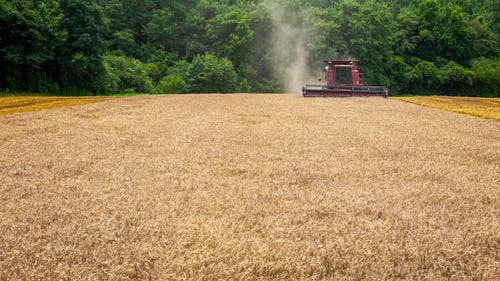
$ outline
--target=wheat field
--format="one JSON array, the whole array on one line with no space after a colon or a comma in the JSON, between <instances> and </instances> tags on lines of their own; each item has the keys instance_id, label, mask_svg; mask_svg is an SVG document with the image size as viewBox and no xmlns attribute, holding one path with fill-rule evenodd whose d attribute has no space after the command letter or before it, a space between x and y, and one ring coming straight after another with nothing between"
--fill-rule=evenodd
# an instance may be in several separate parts
<instances>
[{"instance_id":1,"label":"wheat field","mask_svg":"<svg viewBox=\"0 0 500 281\"><path fill-rule=\"evenodd\" d=\"M499 280L500 271L500 122L442 111L396 100L378 98L306 99L296 95L168 95L131 97L78 106L0 116L0 280L398 280Z\"/></svg>"}]
</instances>

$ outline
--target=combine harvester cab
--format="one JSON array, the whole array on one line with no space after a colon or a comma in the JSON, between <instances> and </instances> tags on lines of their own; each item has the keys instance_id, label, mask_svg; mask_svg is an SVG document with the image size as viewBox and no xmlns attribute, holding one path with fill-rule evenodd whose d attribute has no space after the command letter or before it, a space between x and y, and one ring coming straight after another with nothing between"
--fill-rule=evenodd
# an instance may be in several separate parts
<instances>
[{"instance_id":1,"label":"combine harvester cab","mask_svg":"<svg viewBox=\"0 0 500 281\"><path fill-rule=\"evenodd\" d=\"M377 96L387 98L388 96L388 89L384 86L368 86L364 81L363 73L360 73L354 61L348 60L338 60L336 61L324 61L328 64L325 68L325 80L327 81L327 85L305 85L302 90L304 97L368 97Z\"/></svg>"}]
</instances>

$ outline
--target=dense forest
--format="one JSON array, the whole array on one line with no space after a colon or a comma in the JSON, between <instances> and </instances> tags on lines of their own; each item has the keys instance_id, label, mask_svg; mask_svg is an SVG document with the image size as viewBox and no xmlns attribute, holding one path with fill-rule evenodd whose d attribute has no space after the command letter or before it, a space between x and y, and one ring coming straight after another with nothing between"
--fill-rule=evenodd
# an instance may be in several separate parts
<instances>
[{"instance_id":1,"label":"dense forest","mask_svg":"<svg viewBox=\"0 0 500 281\"><path fill-rule=\"evenodd\" d=\"M371 85L389 85L391 94L432 94L500 97L500 2L496 0L383 0L169 0L0 0L0 92L46 92L64 95L128 93L268 92L299 91L300 84L312 79L322 78L323 60L335 58L355 59Z\"/></svg>"}]
</instances>

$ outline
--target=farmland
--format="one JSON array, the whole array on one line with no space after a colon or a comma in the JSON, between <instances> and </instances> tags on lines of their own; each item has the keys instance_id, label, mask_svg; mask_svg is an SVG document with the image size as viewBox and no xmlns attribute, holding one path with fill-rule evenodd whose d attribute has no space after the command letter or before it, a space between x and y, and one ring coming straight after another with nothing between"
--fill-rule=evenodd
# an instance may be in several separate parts
<instances>
[{"instance_id":1,"label":"farmland","mask_svg":"<svg viewBox=\"0 0 500 281\"><path fill-rule=\"evenodd\" d=\"M41 110L54 108L70 106L87 104L111 99L116 97L106 96L95 96L73 97L40 96L8 96L4 97L0 96L0 115L10 114L22 112L36 111Z\"/></svg>"},{"instance_id":2,"label":"farmland","mask_svg":"<svg viewBox=\"0 0 500 281\"><path fill-rule=\"evenodd\" d=\"M372 98L328 99L307 99L294 95L170 95L120 98L91 104L0 116L0 280L37 279L93 279L116 280L140 279L181 280L334 280L426 279L431 280L496 279L500 273L500 123L496 120L479 118L428 108L397 100Z\"/></svg>"},{"instance_id":3,"label":"farmland","mask_svg":"<svg viewBox=\"0 0 500 281\"><path fill-rule=\"evenodd\" d=\"M421 105L433 107L453 112L471 115L484 118L488 118L500 120L500 98L484 98L462 97L438 96L416 96L414 97L398 97L397 99Z\"/></svg>"}]
</instances>

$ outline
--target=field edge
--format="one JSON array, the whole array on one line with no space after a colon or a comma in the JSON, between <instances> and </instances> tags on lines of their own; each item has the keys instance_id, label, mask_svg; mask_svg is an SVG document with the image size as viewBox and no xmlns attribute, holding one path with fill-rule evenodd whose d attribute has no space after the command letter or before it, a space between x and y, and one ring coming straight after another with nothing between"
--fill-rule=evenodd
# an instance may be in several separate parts
<instances>
[{"instance_id":1,"label":"field edge","mask_svg":"<svg viewBox=\"0 0 500 281\"><path fill-rule=\"evenodd\" d=\"M391 97L391 99L428 107L435 108L447 111L486 119L491 119L500 121L500 98L490 98L468 97L442 96L414 96L410 97Z\"/></svg>"}]
</instances>

